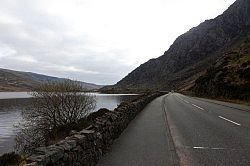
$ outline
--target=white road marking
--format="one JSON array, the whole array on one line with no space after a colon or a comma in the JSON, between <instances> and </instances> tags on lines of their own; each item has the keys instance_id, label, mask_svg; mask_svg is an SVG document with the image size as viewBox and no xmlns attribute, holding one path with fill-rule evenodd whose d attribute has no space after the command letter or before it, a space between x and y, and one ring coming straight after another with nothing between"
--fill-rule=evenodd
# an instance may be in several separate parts
<instances>
[{"instance_id":1,"label":"white road marking","mask_svg":"<svg viewBox=\"0 0 250 166\"><path fill-rule=\"evenodd\" d=\"M224 117L220 116L218 117L222 119L223 119L236 125L240 126L241 124L235 122Z\"/></svg>"},{"instance_id":2,"label":"white road marking","mask_svg":"<svg viewBox=\"0 0 250 166\"><path fill-rule=\"evenodd\" d=\"M183 99L178 96L177 96L179 99L187 103L190 103L188 101Z\"/></svg>"},{"instance_id":3,"label":"white road marking","mask_svg":"<svg viewBox=\"0 0 250 166\"><path fill-rule=\"evenodd\" d=\"M204 110L204 109L194 104L191 104L194 106L202 110Z\"/></svg>"},{"instance_id":4,"label":"white road marking","mask_svg":"<svg viewBox=\"0 0 250 166\"><path fill-rule=\"evenodd\" d=\"M193 147L193 149L209 149L209 147Z\"/></svg>"},{"instance_id":5,"label":"white road marking","mask_svg":"<svg viewBox=\"0 0 250 166\"><path fill-rule=\"evenodd\" d=\"M193 149L205 149L218 150L224 150L225 148L211 147L193 147Z\"/></svg>"},{"instance_id":6,"label":"white road marking","mask_svg":"<svg viewBox=\"0 0 250 166\"><path fill-rule=\"evenodd\" d=\"M178 98L183 101L187 103L191 103L189 102L188 101L177 96L177 98ZM191 104L194 106L202 110L206 110L194 104Z\"/></svg>"}]
</instances>

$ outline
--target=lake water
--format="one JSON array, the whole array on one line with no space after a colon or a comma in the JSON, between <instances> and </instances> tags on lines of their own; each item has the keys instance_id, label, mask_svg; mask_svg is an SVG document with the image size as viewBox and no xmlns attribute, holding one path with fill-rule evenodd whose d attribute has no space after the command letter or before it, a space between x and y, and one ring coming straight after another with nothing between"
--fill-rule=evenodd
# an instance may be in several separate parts
<instances>
[{"instance_id":1,"label":"lake water","mask_svg":"<svg viewBox=\"0 0 250 166\"><path fill-rule=\"evenodd\" d=\"M21 120L21 111L27 106L28 106L31 101L32 100L30 95L25 92L0 92L0 155L4 153L9 152L13 150L15 134L16 132L14 126L16 124ZM117 105L121 103L123 101L127 101L131 99L135 98L135 95L115 94L103 94L95 93L97 101L95 111L101 108L107 108L111 110L112 110L117 107Z\"/></svg>"}]
</instances>

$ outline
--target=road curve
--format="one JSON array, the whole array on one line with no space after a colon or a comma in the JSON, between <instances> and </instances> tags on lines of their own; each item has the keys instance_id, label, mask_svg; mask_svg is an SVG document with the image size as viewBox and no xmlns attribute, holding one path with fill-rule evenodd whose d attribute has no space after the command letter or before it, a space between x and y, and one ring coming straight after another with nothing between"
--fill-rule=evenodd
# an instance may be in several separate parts
<instances>
[{"instance_id":1,"label":"road curve","mask_svg":"<svg viewBox=\"0 0 250 166\"><path fill-rule=\"evenodd\" d=\"M229 103L221 102L190 97L176 93L170 93L164 100L166 114L171 133L180 161L180 165L195 166L250 166L250 107L246 107L238 105L233 105Z\"/></svg>"}]
</instances>

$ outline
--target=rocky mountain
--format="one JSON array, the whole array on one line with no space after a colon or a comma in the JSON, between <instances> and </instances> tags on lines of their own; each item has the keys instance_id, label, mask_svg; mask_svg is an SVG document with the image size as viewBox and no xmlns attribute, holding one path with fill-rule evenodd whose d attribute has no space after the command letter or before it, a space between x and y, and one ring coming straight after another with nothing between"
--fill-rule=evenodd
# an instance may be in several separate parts
<instances>
[{"instance_id":1,"label":"rocky mountain","mask_svg":"<svg viewBox=\"0 0 250 166\"><path fill-rule=\"evenodd\" d=\"M250 31L250 0L236 0L236 2L229 7L223 14L213 19L205 21L198 26L193 28L177 38L169 49L161 56L155 59L152 59L141 65L116 84L116 85L103 88L102 90L106 91L127 90L127 91L151 89L166 90L177 89L180 87L193 81L203 74L206 69L212 64L222 55L221 53L231 48L236 43L246 37Z\"/></svg>"},{"instance_id":2,"label":"rocky mountain","mask_svg":"<svg viewBox=\"0 0 250 166\"><path fill-rule=\"evenodd\" d=\"M28 72L24 72L11 70L3 69L0 68L0 91L29 91L35 88L36 86L45 81L57 81L64 80L64 78L60 78L44 75ZM81 82L79 81L80 84L82 84L82 86L89 90L98 89L102 87L102 86L97 85L89 83Z\"/></svg>"},{"instance_id":3,"label":"rocky mountain","mask_svg":"<svg viewBox=\"0 0 250 166\"><path fill-rule=\"evenodd\" d=\"M250 100L250 37L244 41L240 42L216 61L216 63L207 70L205 74L200 77L195 81L195 85L193 86L192 91L198 96L210 97L215 98L237 99L244 100Z\"/></svg>"}]
</instances>

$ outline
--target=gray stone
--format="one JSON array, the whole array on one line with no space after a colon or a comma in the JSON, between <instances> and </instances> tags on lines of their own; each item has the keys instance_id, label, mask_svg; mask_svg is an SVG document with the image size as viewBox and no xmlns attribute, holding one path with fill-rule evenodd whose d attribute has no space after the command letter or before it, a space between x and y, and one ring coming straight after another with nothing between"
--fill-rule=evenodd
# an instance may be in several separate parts
<instances>
[{"instance_id":1,"label":"gray stone","mask_svg":"<svg viewBox=\"0 0 250 166\"><path fill-rule=\"evenodd\" d=\"M45 155L47 150L47 147L38 147L40 148L36 148L34 152L34 154Z\"/></svg>"},{"instance_id":2,"label":"gray stone","mask_svg":"<svg viewBox=\"0 0 250 166\"><path fill-rule=\"evenodd\" d=\"M60 149L52 149L47 152L47 153L49 157L51 162L53 163L57 161L62 158L63 158L64 154L64 153L65 152Z\"/></svg>"},{"instance_id":3,"label":"gray stone","mask_svg":"<svg viewBox=\"0 0 250 166\"><path fill-rule=\"evenodd\" d=\"M77 143L81 144L86 140L86 136L78 134L77 134L73 136L73 140L74 138L77 142Z\"/></svg>"},{"instance_id":4,"label":"gray stone","mask_svg":"<svg viewBox=\"0 0 250 166\"><path fill-rule=\"evenodd\" d=\"M25 164L25 166L38 166L38 163L36 162L31 162L33 163Z\"/></svg>"},{"instance_id":5,"label":"gray stone","mask_svg":"<svg viewBox=\"0 0 250 166\"><path fill-rule=\"evenodd\" d=\"M63 160L64 162L68 160L69 155L66 153L64 153Z\"/></svg>"},{"instance_id":6,"label":"gray stone","mask_svg":"<svg viewBox=\"0 0 250 166\"><path fill-rule=\"evenodd\" d=\"M141 100L133 105L128 106L124 107L120 107L113 112L104 115L98 118L88 130L84 129L79 132L74 132L72 136L67 137L63 140L53 145L46 147L41 147L36 149L33 155L29 157L28 161L31 165L26 166L32 166L32 164L40 166L41 165L47 165L48 163L56 166L77 165L95 165L104 153L109 149L115 138L117 138L135 116L146 104L154 98L154 97L147 100Z\"/></svg>"},{"instance_id":7,"label":"gray stone","mask_svg":"<svg viewBox=\"0 0 250 166\"><path fill-rule=\"evenodd\" d=\"M79 134L91 134L95 132L92 130L88 130L84 129L80 131Z\"/></svg>"},{"instance_id":8,"label":"gray stone","mask_svg":"<svg viewBox=\"0 0 250 166\"><path fill-rule=\"evenodd\" d=\"M71 136L77 133L77 131L75 130L71 130L69 135L71 135Z\"/></svg>"},{"instance_id":9,"label":"gray stone","mask_svg":"<svg viewBox=\"0 0 250 166\"><path fill-rule=\"evenodd\" d=\"M71 150L71 146L65 141L63 141L59 144L56 145L62 148L66 151L70 151Z\"/></svg>"},{"instance_id":10,"label":"gray stone","mask_svg":"<svg viewBox=\"0 0 250 166\"><path fill-rule=\"evenodd\" d=\"M27 161L33 163L31 162L35 162L39 165L46 165L49 161L49 157L46 155L34 155L30 156L27 160Z\"/></svg>"},{"instance_id":11,"label":"gray stone","mask_svg":"<svg viewBox=\"0 0 250 166\"><path fill-rule=\"evenodd\" d=\"M64 141L70 146L70 150L71 149L75 148L77 144L76 141L77 140L71 139L67 140Z\"/></svg>"}]
</instances>

